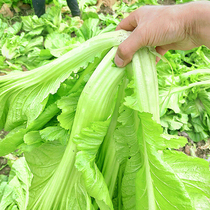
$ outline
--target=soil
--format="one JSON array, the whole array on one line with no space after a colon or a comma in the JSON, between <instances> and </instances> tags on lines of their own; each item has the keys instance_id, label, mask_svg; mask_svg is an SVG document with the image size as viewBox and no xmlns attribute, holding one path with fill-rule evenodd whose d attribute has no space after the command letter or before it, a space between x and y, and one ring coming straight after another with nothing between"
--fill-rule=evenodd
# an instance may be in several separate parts
<instances>
[{"instance_id":1,"label":"soil","mask_svg":"<svg viewBox=\"0 0 210 210\"><path fill-rule=\"evenodd\" d=\"M10 171L10 168L8 164L8 160L4 157L0 157L0 176L1 174L6 175L8 176ZM1 130L0 133L0 139L3 139L6 135L8 132L6 132L3 130Z\"/></svg>"},{"instance_id":2,"label":"soil","mask_svg":"<svg viewBox=\"0 0 210 210\"><path fill-rule=\"evenodd\" d=\"M159 0L158 3L164 5L171 5L176 3L176 1L174 0Z\"/></svg>"},{"instance_id":3,"label":"soil","mask_svg":"<svg viewBox=\"0 0 210 210\"><path fill-rule=\"evenodd\" d=\"M0 176L2 174L8 176L10 172L11 169L10 168L8 164L6 163L8 162L7 159L3 158L5 157L0 157Z\"/></svg>"},{"instance_id":4,"label":"soil","mask_svg":"<svg viewBox=\"0 0 210 210\"><path fill-rule=\"evenodd\" d=\"M183 136L187 138L188 142L185 146L178 149L178 151L179 151L183 152L189 156L194 156L205 159L206 160L209 162L209 166L210 164L210 139L206 141L203 140L198 142L193 142L189 137L186 132L179 132L178 136Z\"/></svg>"},{"instance_id":5,"label":"soil","mask_svg":"<svg viewBox=\"0 0 210 210\"><path fill-rule=\"evenodd\" d=\"M109 14L112 15L114 14L114 12L110 7L105 5L106 4L101 4L100 9L98 12L99 14L102 13L105 15Z\"/></svg>"}]
</instances>

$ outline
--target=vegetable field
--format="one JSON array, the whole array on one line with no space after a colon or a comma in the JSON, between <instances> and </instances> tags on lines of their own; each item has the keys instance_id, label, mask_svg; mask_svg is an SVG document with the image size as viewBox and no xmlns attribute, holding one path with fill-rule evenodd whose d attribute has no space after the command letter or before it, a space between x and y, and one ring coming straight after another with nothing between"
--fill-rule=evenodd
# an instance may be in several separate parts
<instances>
[{"instance_id":1,"label":"vegetable field","mask_svg":"<svg viewBox=\"0 0 210 210\"><path fill-rule=\"evenodd\" d=\"M131 34L125 30L115 31L116 25L133 11L143 5L180 4L188 1L158 1L154 0L114 1L78 0L81 17L72 17L65 0L46 1L46 13L39 18L34 13L31 0L0 0L0 210L147 210L210 210L210 49L204 46L187 51L171 50L156 64L155 59L158 55L153 47L144 47L136 52L131 63L123 68L118 68L113 61L118 45Z\"/></svg>"}]
</instances>

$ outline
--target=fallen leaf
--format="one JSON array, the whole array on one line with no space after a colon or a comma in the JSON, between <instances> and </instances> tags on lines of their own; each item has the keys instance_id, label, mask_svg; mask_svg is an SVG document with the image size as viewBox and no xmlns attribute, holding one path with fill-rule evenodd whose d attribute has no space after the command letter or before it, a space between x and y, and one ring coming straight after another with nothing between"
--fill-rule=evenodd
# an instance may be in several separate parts
<instances>
[{"instance_id":1,"label":"fallen leaf","mask_svg":"<svg viewBox=\"0 0 210 210\"><path fill-rule=\"evenodd\" d=\"M26 10L30 10L31 8L32 7L28 4L22 4L20 7L20 9Z\"/></svg>"},{"instance_id":2,"label":"fallen leaf","mask_svg":"<svg viewBox=\"0 0 210 210\"><path fill-rule=\"evenodd\" d=\"M14 15L12 11L10 9L10 5L8 4L3 4L0 10L0 15L1 13L4 17L8 17L12 18Z\"/></svg>"}]
</instances>

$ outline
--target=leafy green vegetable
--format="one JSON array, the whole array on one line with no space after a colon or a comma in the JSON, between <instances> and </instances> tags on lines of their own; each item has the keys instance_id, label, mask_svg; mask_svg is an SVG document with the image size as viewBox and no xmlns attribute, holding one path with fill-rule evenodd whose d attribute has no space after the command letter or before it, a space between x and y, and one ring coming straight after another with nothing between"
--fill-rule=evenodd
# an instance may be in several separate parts
<instances>
[{"instance_id":1,"label":"leafy green vegetable","mask_svg":"<svg viewBox=\"0 0 210 210\"><path fill-rule=\"evenodd\" d=\"M23 73L11 73L0 78L0 82L1 126L11 132L0 143L0 155L19 149L23 152L33 177L29 193L29 202L27 208L31 210L54 209L100 209L104 210L123 209L129 210L138 209L196 209L200 208L205 209L209 206L210 192L210 173L207 161L189 157L182 153L174 150L186 144L186 138L164 133L161 123L170 129L174 128L179 129L183 128L183 118L186 128L191 128L188 124L188 114L184 114L184 96L190 96L187 100L193 101L199 97L203 105L188 103L193 113L191 120L195 123L191 124L200 132L201 123L197 119L199 111L202 111L202 125L209 126L208 120L209 102L208 90L209 86L209 75L207 69L201 70L202 74L198 74L197 70L190 73L186 70L182 77L176 72L175 77L165 74L159 81L156 69L154 48L145 47L136 52L131 63L124 68L119 68L114 65L113 60L118 46L130 33L123 31L116 31L102 34L90 39L48 64L32 71ZM205 90L199 91L198 87L205 87ZM170 111L170 116L165 114Z\"/></svg>"},{"instance_id":2,"label":"leafy green vegetable","mask_svg":"<svg viewBox=\"0 0 210 210\"><path fill-rule=\"evenodd\" d=\"M54 94L59 87L61 82L68 78L72 72L76 72L80 69L78 68L87 66L88 62L91 62L96 56L100 56L100 49L106 50L115 45L119 44L122 40L126 38L126 34L119 31L99 36L87 41L79 47L67 53L63 56L54 61L49 64L32 71L24 74L18 73L14 73L0 78L0 91L1 89L0 99L3 103L0 109L0 128L5 128L5 130L10 130L26 121L28 125L42 112L47 102L49 93ZM81 50L85 56L81 57ZM6 95L9 90L10 94ZM113 40L113 34L115 34L114 38Z\"/></svg>"},{"instance_id":3,"label":"leafy green vegetable","mask_svg":"<svg viewBox=\"0 0 210 210\"><path fill-rule=\"evenodd\" d=\"M24 37L24 33L20 36L12 36L14 37L9 40L8 38L2 47L1 52L3 56L7 59L11 59L16 58L22 55L26 54L31 51L32 51L34 47L41 46L42 46L43 41L43 37L39 37L31 39L27 39ZM10 47L13 46L12 48Z\"/></svg>"},{"instance_id":4,"label":"leafy green vegetable","mask_svg":"<svg viewBox=\"0 0 210 210\"><path fill-rule=\"evenodd\" d=\"M165 76L161 79L165 78L165 83L159 92L160 94L160 108L161 122L163 126L168 128L172 131L176 131L178 130L187 132L191 139L196 142L208 138L209 134L209 125L208 121L209 117L209 89L210 85L209 74L209 69L195 69L197 70L192 70L174 78L174 82L170 77Z\"/></svg>"},{"instance_id":5,"label":"leafy green vegetable","mask_svg":"<svg viewBox=\"0 0 210 210\"><path fill-rule=\"evenodd\" d=\"M29 188L31 184L32 176L24 157L20 157L22 158L17 159L12 165L11 171L9 177L8 177L4 175L0 175L0 192L1 190L0 197L0 209L4 210L9 209L26 209L27 205L28 205L29 193Z\"/></svg>"},{"instance_id":6,"label":"leafy green vegetable","mask_svg":"<svg viewBox=\"0 0 210 210\"><path fill-rule=\"evenodd\" d=\"M128 133L131 138L127 138L134 143L129 142L130 146L128 152L128 157L123 179L122 184L122 198L125 204L124 209L132 209L141 207L141 209L153 209L158 208L162 209L166 208L170 209L183 208L191 209L192 208L190 199L181 181L176 176L168 164L163 161L160 151L167 148L166 142L161 136L162 131L160 126L154 121L158 122L159 105L158 102L158 95L156 94L157 84L157 80L155 76L155 59L154 55L148 53L148 49L141 49L134 57L133 61L134 81L133 87L134 89L134 95L138 95L138 97L126 97L126 106L131 109L128 113L131 112L129 121L123 121L126 126L133 126L132 130ZM152 86L149 84L154 84L153 89L154 95L148 94L145 95L140 92L144 87L145 92ZM143 82L149 82L145 85L139 82L139 73L144 77L150 78ZM122 129L126 132L121 131L124 135L120 137L118 141L123 141L123 136L127 137L128 130L123 125ZM145 113L141 113L142 111L153 112L153 116L155 121L151 120L152 115ZM132 191L126 192L128 182L130 184ZM173 191L173 195L168 193L169 190ZM143 65L147 59L147 65ZM135 123L130 124L130 120ZM148 104L153 106L154 107L148 106ZM127 145L125 140L125 142L126 147Z\"/></svg>"},{"instance_id":7,"label":"leafy green vegetable","mask_svg":"<svg viewBox=\"0 0 210 210\"><path fill-rule=\"evenodd\" d=\"M95 150L97 153L97 147L100 145L99 136L102 141L107 129L107 121L112 112L113 102L119 82L124 74L124 71L112 66L110 55L113 59L116 49L109 53L99 65L91 77L84 89L81 95L77 106L77 110L70 138L64 154L60 163L51 178L48 177L42 189L39 185L38 187L32 191L32 194L37 193L32 197L41 198L36 200L32 199L30 206L30 209L38 209L49 208L50 206L58 208L70 208L63 205L71 206L75 205L75 208L78 208L77 205L88 205L84 202L90 203L90 196L86 197L89 194L96 199L97 204L102 207L107 205L111 209L112 204L109 195L108 190L103 182L103 178L96 166L89 161L95 156L93 152ZM74 199L70 199L66 204L68 197L77 197L79 192L75 191L77 185L88 191L79 195L87 198L79 204L74 204ZM83 105L86 100L92 101L88 107L87 105L85 111ZM47 192L54 192L51 196L50 201ZM63 169L61 173L61 168L66 168L66 163L68 166L68 172ZM74 161L77 150L79 150L76 157L76 164L74 167ZM83 177L84 183L80 183L81 176ZM66 185L69 185L69 189L66 193ZM97 144L92 142L96 140L99 141ZM76 168L84 173L79 173ZM95 120L98 124L92 124ZM102 94L104 100L100 99ZM101 133L101 129L105 130ZM101 194L98 190L102 190ZM55 185L52 183L58 183ZM96 184L93 185L94 181Z\"/></svg>"},{"instance_id":8,"label":"leafy green vegetable","mask_svg":"<svg viewBox=\"0 0 210 210\"><path fill-rule=\"evenodd\" d=\"M79 44L81 43L72 38L68 35L65 33L61 33L55 32L47 35L45 41L44 45L46 49L49 49L51 54L55 57L59 57L64 54L71 50L77 46L81 45Z\"/></svg>"}]
</instances>

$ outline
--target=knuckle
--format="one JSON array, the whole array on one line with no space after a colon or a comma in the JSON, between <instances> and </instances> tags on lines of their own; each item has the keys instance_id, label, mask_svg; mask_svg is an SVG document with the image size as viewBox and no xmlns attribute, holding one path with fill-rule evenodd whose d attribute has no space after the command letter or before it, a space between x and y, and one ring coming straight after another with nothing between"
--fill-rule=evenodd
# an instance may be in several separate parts
<instances>
[{"instance_id":1,"label":"knuckle","mask_svg":"<svg viewBox=\"0 0 210 210\"><path fill-rule=\"evenodd\" d=\"M131 55L130 51L129 46L125 45L123 43L119 45L118 48L118 55L124 60L129 60L131 56Z\"/></svg>"}]
</instances>

